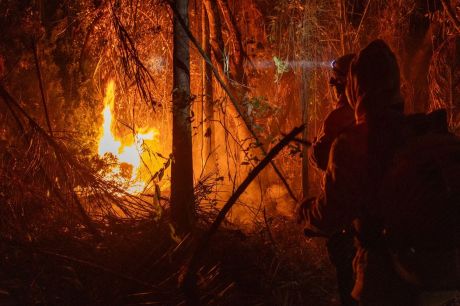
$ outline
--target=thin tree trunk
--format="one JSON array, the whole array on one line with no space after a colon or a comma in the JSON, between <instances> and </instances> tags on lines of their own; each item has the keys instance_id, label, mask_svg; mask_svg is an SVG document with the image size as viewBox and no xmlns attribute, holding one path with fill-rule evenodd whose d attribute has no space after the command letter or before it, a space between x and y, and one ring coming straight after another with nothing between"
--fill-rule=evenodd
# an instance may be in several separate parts
<instances>
[{"instance_id":1,"label":"thin tree trunk","mask_svg":"<svg viewBox=\"0 0 460 306\"><path fill-rule=\"evenodd\" d=\"M225 53L224 49L225 49L223 40L222 35L222 27L217 5L216 1L210 0L203 0L206 9L207 15L209 21L210 37L211 45L212 49L215 59L219 65L217 66L223 70L224 70L225 64ZM221 71L225 74L229 71Z\"/></svg>"},{"instance_id":2,"label":"thin tree trunk","mask_svg":"<svg viewBox=\"0 0 460 306\"><path fill-rule=\"evenodd\" d=\"M224 42L222 34L222 24L217 3L215 0L203 0L206 10L209 22L210 40L210 47L214 56L214 59L217 64L216 67L219 75L227 77L223 78L225 84L233 96L240 100L247 90L244 86L240 86L243 80L241 79L236 79L235 72L230 69L226 55ZM232 118L236 118L240 117L251 130L252 128L252 123L249 117L248 117L246 108L239 103L232 105L226 110ZM242 128L239 132L240 139L251 139L253 138L250 132Z\"/></svg>"},{"instance_id":3,"label":"thin tree trunk","mask_svg":"<svg viewBox=\"0 0 460 306\"><path fill-rule=\"evenodd\" d=\"M204 116L205 135L204 144L204 155L207 160L208 158L207 167L209 170L214 171L216 162L214 154L215 146L214 112L213 92L212 66L203 59L204 72L203 74ZM202 45L207 55L211 57L210 31L209 26L209 22L204 2L202 4Z\"/></svg>"},{"instance_id":4,"label":"thin tree trunk","mask_svg":"<svg viewBox=\"0 0 460 306\"><path fill-rule=\"evenodd\" d=\"M415 112L424 112L427 110L429 101L428 81L427 77L430 63L433 53L433 47L432 38L438 33L439 29L435 24L430 24L430 25L425 34L422 41L417 45L415 54L413 56L411 64L409 79L413 89L413 97L411 105L406 106L406 108L410 113Z\"/></svg>"},{"instance_id":5,"label":"thin tree trunk","mask_svg":"<svg viewBox=\"0 0 460 306\"><path fill-rule=\"evenodd\" d=\"M188 232L192 229L195 218L193 179L192 145L191 126L190 70L190 58L188 37L186 32L175 16L173 26L173 43L174 45L173 58L173 146L172 151L174 158L171 168L171 215L179 233L184 233ZM173 4L188 28L189 24L188 13L188 0L176 0Z\"/></svg>"},{"instance_id":6,"label":"thin tree trunk","mask_svg":"<svg viewBox=\"0 0 460 306\"><path fill-rule=\"evenodd\" d=\"M222 13L222 16L225 22L228 32L233 44L233 53L230 60L232 65L231 71L233 72L234 76L234 80L240 83L244 83L244 73L243 60L244 52L242 42L241 33L239 32L235 18L231 11L227 0L218 0L219 7Z\"/></svg>"}]
</instances>

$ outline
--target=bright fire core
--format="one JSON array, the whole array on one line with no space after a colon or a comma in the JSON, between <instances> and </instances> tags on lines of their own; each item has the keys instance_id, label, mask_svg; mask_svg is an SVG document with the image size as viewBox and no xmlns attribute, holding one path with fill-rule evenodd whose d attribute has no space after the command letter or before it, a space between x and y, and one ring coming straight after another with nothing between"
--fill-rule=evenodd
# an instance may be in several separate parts
<instances>
[{"instance_id":1,"label":"bright fire core","mask_svg":"<svg viewBox=\"0 0 460 306\"><path fill-rule=\"evenodd\" d=\"M115 100L115 85L114 81L110 81L107 86L104 99L103 120L103 124L101 128L101 135L99 140L98 153L101 157L106 156L109 154L116 158L118 162L113 169L111 173L107 174L107 178L116 180L120 183L127 185L127 190L133 193L137 193L141 192L153 173L158 167L158 162L154 162L151 157L146 151L153 152L158 142L157 137L159 133L157 129L151 128L146 128L130 132L126 137L116 137L113 113Z\"/></svg>"}]
</instances>

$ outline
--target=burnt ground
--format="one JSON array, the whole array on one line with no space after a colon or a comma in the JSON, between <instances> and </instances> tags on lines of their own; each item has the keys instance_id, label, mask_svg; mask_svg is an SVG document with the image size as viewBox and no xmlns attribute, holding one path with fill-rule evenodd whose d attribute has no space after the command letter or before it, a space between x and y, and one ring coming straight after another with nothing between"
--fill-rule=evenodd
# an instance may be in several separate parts
<instances>
[{"instance_id":1,"label":"burnt ground","mask_svg":"<svg viewBox=\"0 0 460 306\"><path fill-rule=\"evenodd\" d=\"M0 278L0 305L184 305L184 297L179 285L185 269L185 264L191 253L191 243L187 239L179 245L174 240L167 221L115 221L103 228L101 239L95 240L83 230L70 232L65 230L51 229L29 239L2 239L0 246L1 255ZM237 230L221 229L213 239L199 272L198 283L203 305L338 305L333 271L328 261L323 239L306 239L297 225L281 218L274 218L270 224L270 231L265 227L251 234L245 234Z\"/></svg>"}]
</instances>

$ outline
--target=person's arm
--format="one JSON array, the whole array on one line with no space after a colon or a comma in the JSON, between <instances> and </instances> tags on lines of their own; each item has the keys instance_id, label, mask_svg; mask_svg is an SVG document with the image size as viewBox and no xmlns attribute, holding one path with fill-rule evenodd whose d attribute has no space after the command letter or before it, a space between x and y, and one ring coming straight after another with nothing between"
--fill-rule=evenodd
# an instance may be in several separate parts
<instances>
[{"instance_id":1,"label":"person's arm","mask_svg":"<svg viewBox=\"0 0 460 306\"><path fill-rule=\"evenodd\" d=\"M309 160L312 165L317 168L324 171L327 169L327 165L329 156L330 149L332 144L335 139L335 135L329 135L325 133L326 128L324 123L321 130L313 144L312 143L311 152L309 156Z\"/></svg>"},{"instance_id":2,"label":"person's arm","mask_svg":"<svg viewBox=\"0 0 460 306\"><path fill-rule=\"evenodd\" d=\"M311 152L309 158L311 164L321 170L326 171L328 163L331 147L336 138L347 128L354 124L354 114L350 107L343 106L331 112L326 118L319 134L317 138L312 145Z\"/></svg>"},{"instance_id":3,"label":"person's arm","mask_svg":"<svg viewBox=\"0 0 460 306\"><path fill-rule=\"evenodd\" d=\"M353 141L350 141L350 137L339 137L332 146L325 178L325 189L321 196L315 201L303 208L302 213L306 227L312 230L328 234L336 232L351 224L353 220L357 216L360 203L362 198L363 180L365 176L365 162L364 157L360 152L363 146L354 147Z\"/></svg>"}]
</instances>

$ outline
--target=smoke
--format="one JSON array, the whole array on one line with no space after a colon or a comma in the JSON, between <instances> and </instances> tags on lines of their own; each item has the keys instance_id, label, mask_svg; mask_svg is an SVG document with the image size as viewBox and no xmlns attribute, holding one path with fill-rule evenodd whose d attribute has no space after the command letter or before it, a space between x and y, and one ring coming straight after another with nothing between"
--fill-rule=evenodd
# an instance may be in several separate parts
<instances>
[{"instance_id":1,"label":"smoke","mask_svg":"<svg viewBox=\"0 0 460 306\"><path fill-rule=\"evenodd\" d=\"M300 60L295 60L293 61L282 61L282 65L291 69L302 68L330 68L333 61L322 61ZM254 68L259 69L267 69L276 68L278 64L276 60L257 59L253 59L249 65Z\"/></svg>"},{"instance_id":2,"label":"smoke","mask_svg":"<svg viewBox=\"0 0 460 306\"><path fill-rule=\"evenodd\" d=\"M251 62L246 64L247 68L251 68L259 70L264 70L276 68L280 63L285 67L289 69L306 68L310 69L317 68L331 68L332 62L334 61L318 61L304 60L284 61L275 57L273 58L277 60L268 60L260 58L252 59ZM167 61L164 57L160 56L152 56L148 61L148 67L155 72L159 73L165 70Z\"/></svg>"}]
</instances>

